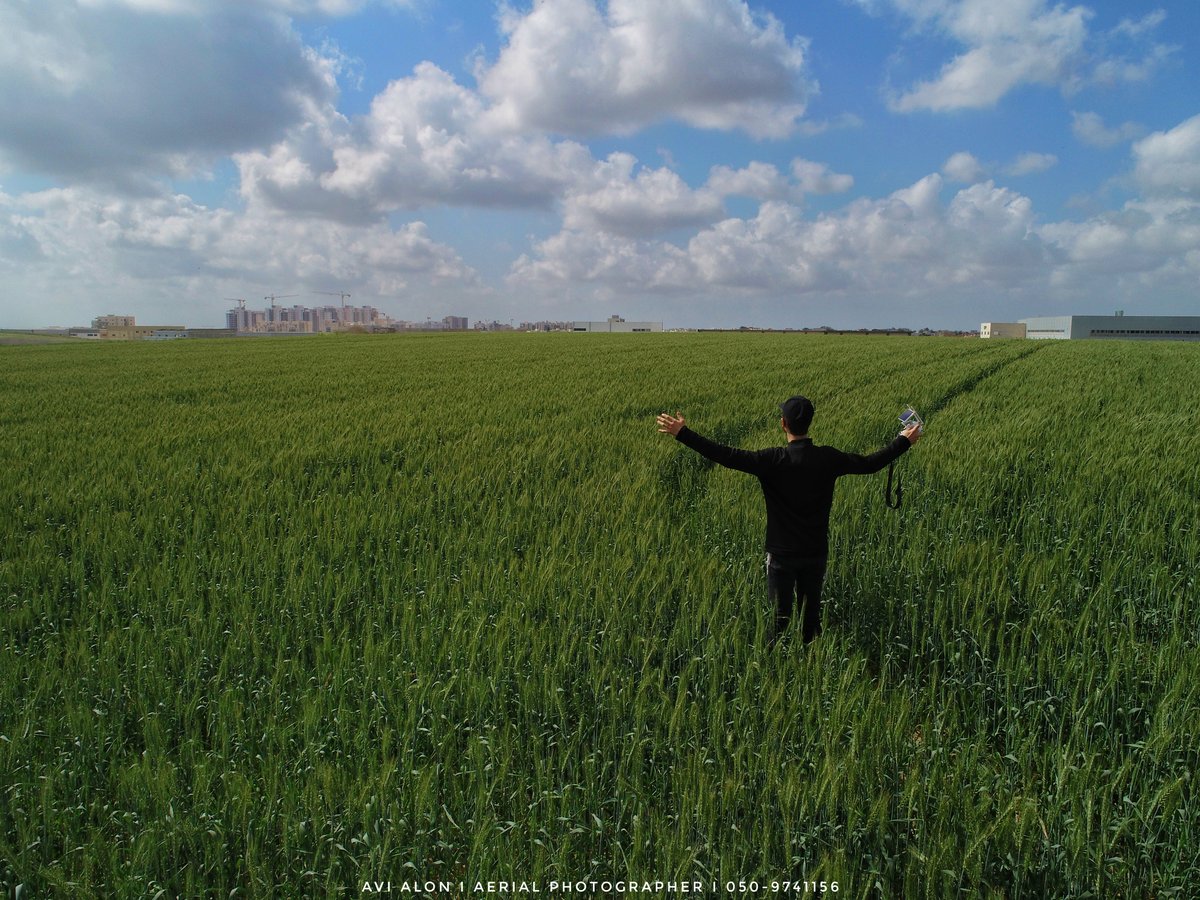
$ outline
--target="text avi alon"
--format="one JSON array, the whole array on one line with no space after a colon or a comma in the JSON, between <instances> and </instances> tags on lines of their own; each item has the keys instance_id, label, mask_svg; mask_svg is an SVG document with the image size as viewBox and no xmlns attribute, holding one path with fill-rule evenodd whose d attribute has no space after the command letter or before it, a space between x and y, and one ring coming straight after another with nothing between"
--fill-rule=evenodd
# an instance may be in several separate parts
<instances>
[{"instance_id":1,"label":"text avi alon","mask_svg":"<svg viewBox=\"0 0 1200 900\"><path fill-rule=\"evenodd\" d=\"M364 894L437 895L463 895L468 893L478 895L542 894L544 886L547 893L556 895L578 893L587 895L592 892L653 895L672 894L701 894L711 890L715 891L717 886L698 881L679 881L622 879L614 880L549 881L544 884L536 881L400 881L364 881L360 892Z\"/></svg>"}]
</instances>

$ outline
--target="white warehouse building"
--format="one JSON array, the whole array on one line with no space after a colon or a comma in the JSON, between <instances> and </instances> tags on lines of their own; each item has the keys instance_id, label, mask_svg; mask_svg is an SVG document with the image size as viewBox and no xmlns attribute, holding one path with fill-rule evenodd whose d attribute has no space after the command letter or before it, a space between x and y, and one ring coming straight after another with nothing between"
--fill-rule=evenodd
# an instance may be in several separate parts
<instances>
[{"instance_id":1,"label":"white warehouse building","mask_svg":"<svg viewBox=\"0 0 1200 900\"><path fill-rule=\"evenodd\" d=\"M621 332L625 333L636 332L663 332L663 322L629 322L617 315L611 315L607 321L600 322L592 321L574 321L572 331L577 332Z\"/></svg>"},{"instance_id":2,"label":"white warehouse building","mask_svg":"<svg viewBox=\"0 0 1200 900\"><path fill-rule=\"evenodd\" d=\"M1200 341L1200 316L1126 316L1118 314L1106 316L1081 316L1077 315L1027 318L1018 320L1025 328L1025 336L1029 339L1072 339L1180 340Z\"/></svg>"}]
</instances>

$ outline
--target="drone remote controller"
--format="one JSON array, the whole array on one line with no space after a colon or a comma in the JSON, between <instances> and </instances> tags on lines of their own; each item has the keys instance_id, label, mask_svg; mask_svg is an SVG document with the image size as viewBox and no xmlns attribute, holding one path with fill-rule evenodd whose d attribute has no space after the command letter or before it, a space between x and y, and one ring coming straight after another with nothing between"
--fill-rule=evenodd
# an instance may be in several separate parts
<instances>
[{"instance_id":1,"label":"drone remote controller","mask_svg":"<svg viewBox=\"0 0 1200 900\"><path fill-rule=\"evenodd\" d=\"M912 406L905 408L899 416L899 420L903 430L915 425L923 432L924 421Z\"/></svg>"}]
</instances>

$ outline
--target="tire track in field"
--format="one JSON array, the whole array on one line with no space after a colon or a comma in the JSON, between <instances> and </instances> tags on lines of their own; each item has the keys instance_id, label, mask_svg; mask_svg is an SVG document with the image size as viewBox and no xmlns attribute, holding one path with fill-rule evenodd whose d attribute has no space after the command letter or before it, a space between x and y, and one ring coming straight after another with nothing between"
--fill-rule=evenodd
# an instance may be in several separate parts
<instances>
[{"instance_id":1,"label":"tire track in field","mask_svg":"<svg viewBox=\"0 0 1200 900\"><path fill-rule=\"evenodd\" d=\"M839 383L832 397L839 397L850 394L861 389L868 388L880 383L889 381L895 375L911 371L913 367L912 361L901 356L886 367L875 368L862 372L856 379ZM953 356L921 362L920 367L934 368L955 362L970 360L972 356L987 352L973 349L959 352Z\"/></svg>"},{"instance_id":2,"label":"tire track in field","mask_svg":"<svg viewBox=\"0 0 1200 900\"><path fill-rule=\"evenodd\" d=\"M965 378L953 386L939 398L926 405L922 418L927 422L938 412L943 409L960 396L972 391L981 383L1011 365L1025 359L1043 348L1042 342L1036 342L1023 352L1010 358L1000 360Z\"/></svg>"}]
</instances>

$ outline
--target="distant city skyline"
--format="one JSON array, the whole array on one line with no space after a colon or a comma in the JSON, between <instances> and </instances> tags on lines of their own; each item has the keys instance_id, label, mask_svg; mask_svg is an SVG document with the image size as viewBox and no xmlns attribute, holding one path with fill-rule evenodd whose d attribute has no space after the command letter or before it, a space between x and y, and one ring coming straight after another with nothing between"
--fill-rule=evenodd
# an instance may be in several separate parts
<instances>
[{"instance_id":1,"label":"distant city skyline","mask_svg":"<svg viewBox=\"0 0 1200 900\"><path fill-rule=\"evenodd\" d=\"M324 305L312 307L302 304L276 305L257 310L246 306L226 310L224 324L169 323L139 321L137 316L110 312L92 317L90 324L56 324L30 328L7 326L0 321L0 330L40 332L68 331L73 333L128 330L133 329L143 332L155 330L185 330L213 336L217 332L298 334L349 330L355 326L372 326L371 330L390 331L468 330L487 331L667 331L747 330L756 331L853 331L935 333L966 333L974 329L905 328L901 326L867 326L840 328L824 325L786 326L758 325L744 323L732 326L702 326L653 322L654 328L635 327L648 323L630 322L618 314L609 315L608 323L619 322L631 327L606 328L604 321L571 319L561 320L510 318L505 321L448 315L438 320L408 320L396 319L373 307ZM281 327L261 327L268 324L276 325L312 324L311 328ZM321 327L322 322L343 324L345 328Z\"/></svg>"},{"instance_id":2,"label":"distant city skyline","mask_svg":"<svg viewBox=\"0 0 1200 900\"><path fill-rule=\"evenodd\" d=\"M337 293L342 300L341 305L323 304L311 307L300 303L280 305L275 302L280 297L270 296L263 298L272 302L261 310L246 306L245 300L237 299L239 306L225 311L225 327L240 333L316 333L340 331L356 328L382 329L391 327L393 320L371 305L352 305L348 303L349 294Z\"/></svg>"},{"instance_id":3,"label":"distant city skyline","mask_svg":"<svg viewBox=\"0 0 1200 900\"><path fill-rule=\"evenodd\" d=\"M1119 1L837 0L811 5L778 0L586 0L461 4L430 0L107 0L64 4L0 3L7 50L0 55L0 325L29 328L86 321L99 309L119 309L146 321L221 323L228 297L343 292L400 320L601 320L618 307L626 317L689 326L965 328L1032 315L1196 313L1200 296L1200 3L1178 0L1132 5Z\"/></svg>"}]
</instances>

